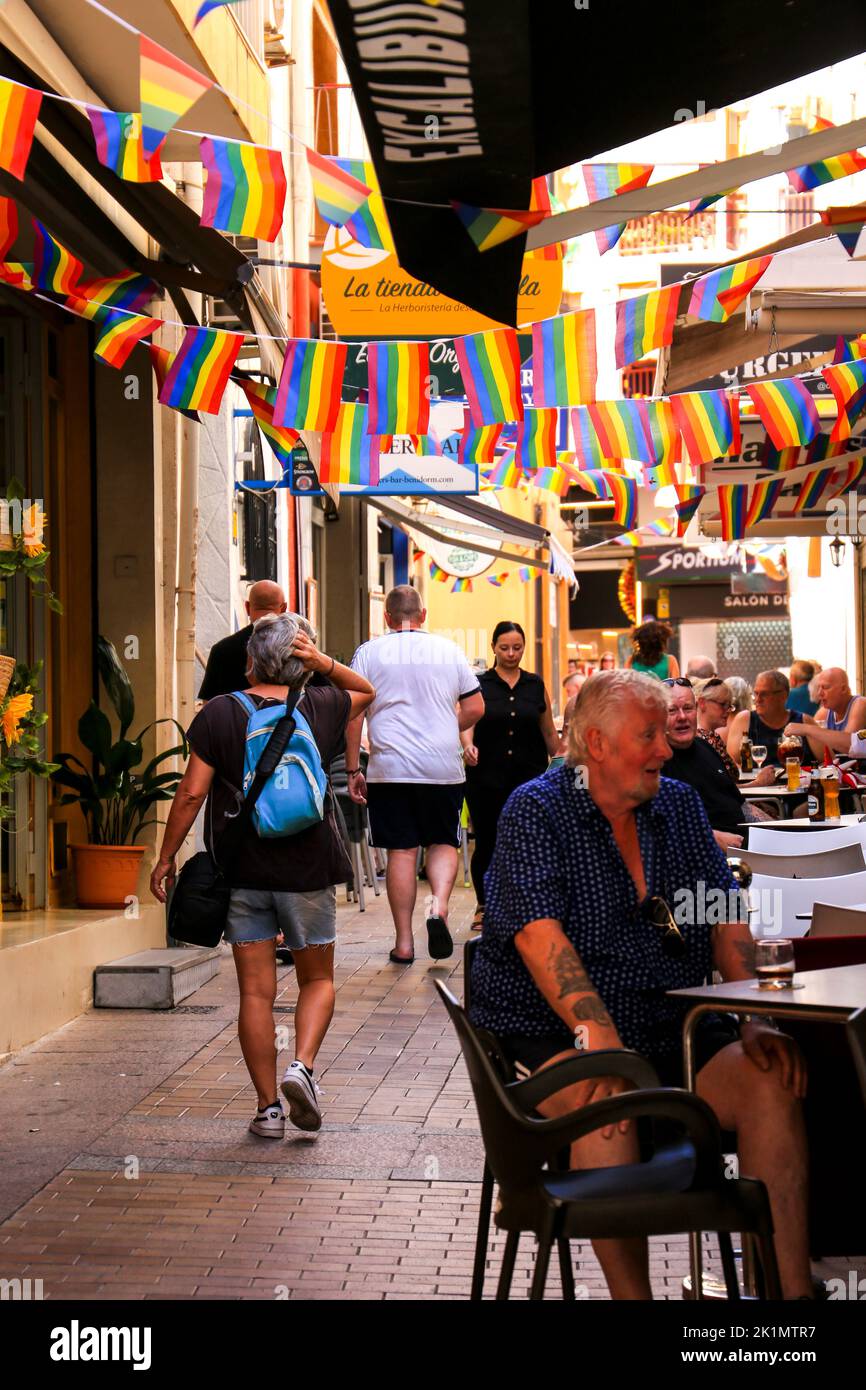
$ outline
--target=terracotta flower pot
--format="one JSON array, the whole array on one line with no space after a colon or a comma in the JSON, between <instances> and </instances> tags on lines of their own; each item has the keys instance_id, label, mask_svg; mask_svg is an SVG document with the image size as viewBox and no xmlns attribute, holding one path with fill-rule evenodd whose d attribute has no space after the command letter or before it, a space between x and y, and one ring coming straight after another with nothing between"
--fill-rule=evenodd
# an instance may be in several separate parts
<instances>
[{"instance_id":1,"label":"terracotta flower pot","mask_svg":"<svg viewBox=\"0 0 866 1390\"><path fill-rule=\"evenodd\" d=\"M82 907L109 908L126 906L126 900L137 893L141 861L146 849L145 845L125 845L121 846L78 844L71 844L74 866L77 904Z\"/></svg>"}]
</instances>

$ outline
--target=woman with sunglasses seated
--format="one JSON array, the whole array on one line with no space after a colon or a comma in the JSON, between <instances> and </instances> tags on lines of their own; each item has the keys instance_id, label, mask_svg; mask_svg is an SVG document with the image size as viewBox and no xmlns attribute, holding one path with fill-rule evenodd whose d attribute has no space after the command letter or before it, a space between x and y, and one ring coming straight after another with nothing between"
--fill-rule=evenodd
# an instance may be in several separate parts
<instances>
[{"instance_id":1,"label":"woman with sunglasses seated","mask_svg":"<svg viewBox=\"0 0 866 1390\"><path fill-rule=\"evenodd\" d=\"M568 763L516 789L501 816L494 858L486 878L487 899L483 933L471 970L471 1022L492 1031L520 1077L531 1074L580 1050L634 1049L651 1060L664 1085L682 1085L682 1026L689 1006L668 991L701 985L716 968L727 982L754 977L754 946L739 891L695 790L661 775L669 756L667 694L660 682L633 671L600 672L586 682L569 726ZM790 1039L759 1021L739 1023L726 1014L704 1015L696 1028L697 1092L713 1109L723 1129L737 1130L741 1173L765 1181L771 1200L783 1293L789 1298L812 1296L806 1221L806 1152L801 1103L806 1084L802 1058ZM652 1298L645 1239L601 1240L594 1245L613 1298ZM636 1163L639 1156L634 1124L594 1132L572 1145L571 1164L583 1169ZM623 1079L607 1076L569 1085L537 1105L544 1116L566 1115L628 1088Z\"/></svg>"},{"instance_id":2,"label":"woman with sunglasses seated","mask_svg":"<svg viewBox=\"0 0 866 1390\"><path fill-rule=\"evenodd\" d=\"M679 677L680 673L677 659L667 653L667 647L672 635L672 629L666 624L652 618L633 630L632 635L633 652L626 662L626 667L662 680Z\"/></svg>"}]
</instances>

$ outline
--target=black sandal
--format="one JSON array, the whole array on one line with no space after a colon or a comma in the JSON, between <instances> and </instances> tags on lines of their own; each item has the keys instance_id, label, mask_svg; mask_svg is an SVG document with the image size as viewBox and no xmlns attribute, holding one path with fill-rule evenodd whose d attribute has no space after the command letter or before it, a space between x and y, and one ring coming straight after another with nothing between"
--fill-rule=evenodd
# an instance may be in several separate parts
<instances>
[{"instance_id":1,"label":"black sandal","mask_svg":"<svg viewBox=\"0 0 866 1390\"><path fill-rule=\"evenodd\" d=\"M405 957L399 956L393 949L389 953L389 959L392 963L406 965L414 963L415 956Z\"/></svg>"}]
</instances>

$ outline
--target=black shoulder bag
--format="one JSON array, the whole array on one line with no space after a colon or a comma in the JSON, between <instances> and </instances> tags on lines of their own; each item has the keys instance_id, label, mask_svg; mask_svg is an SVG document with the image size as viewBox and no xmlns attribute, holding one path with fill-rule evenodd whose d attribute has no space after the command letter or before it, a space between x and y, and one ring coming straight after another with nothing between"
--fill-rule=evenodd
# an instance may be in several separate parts
<instances>
[{"instance_id":1,"label":"black shoulder bag","mask_svg":"<svg viewBox=\"0 0 866 1390\"><path fill-rule=\"evenodd\" d=\"M259 760L253 780L237 815L231 820L222 837L219 862L209 849L196 853L183 865L168 899L168 932L171 937L185 943L212 948L219 944L224 932L229 907L231 888L228 876L240 850L258 797L279 763L296 727L293 712L302 692L297 692L286 701L287 713L277 723Z\"/></svg>"}]
</instances>

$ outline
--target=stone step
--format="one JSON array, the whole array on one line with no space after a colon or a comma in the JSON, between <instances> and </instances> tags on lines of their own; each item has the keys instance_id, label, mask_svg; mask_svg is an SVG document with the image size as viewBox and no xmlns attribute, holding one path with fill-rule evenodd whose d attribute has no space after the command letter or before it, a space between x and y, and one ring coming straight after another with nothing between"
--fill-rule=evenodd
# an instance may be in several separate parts
<instances>
[{"instance_id":1,"label":"stone step","mask_svg":"<svg viewBox=\"0 0 866 1390\"><path fill-rule=\"evenodd\" d=\"M169 1009L178 1005L219 972L220 948L184 947L145 950L98 966L94 972L94 1007L125 1009Z\"/></svg>"}]
</instances>

